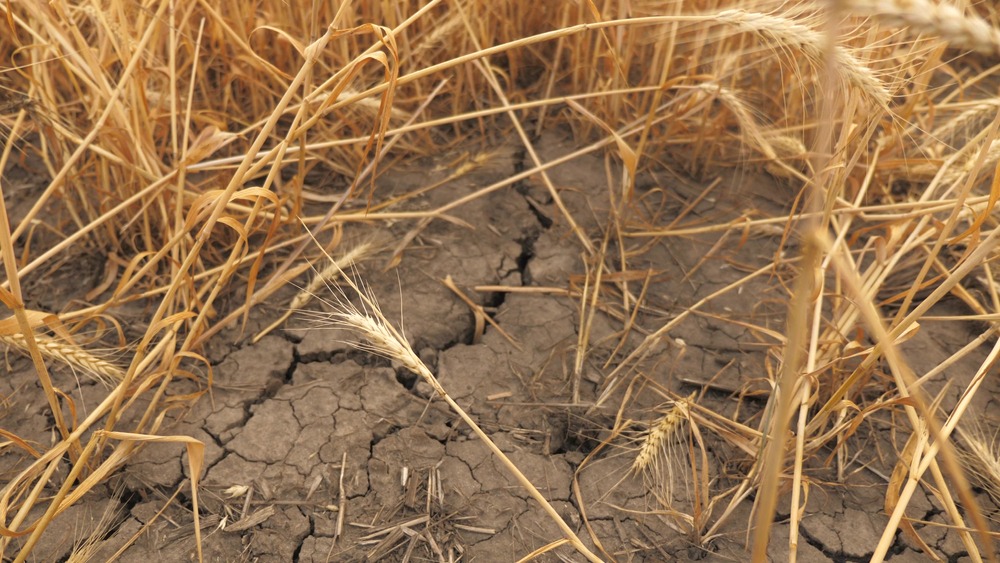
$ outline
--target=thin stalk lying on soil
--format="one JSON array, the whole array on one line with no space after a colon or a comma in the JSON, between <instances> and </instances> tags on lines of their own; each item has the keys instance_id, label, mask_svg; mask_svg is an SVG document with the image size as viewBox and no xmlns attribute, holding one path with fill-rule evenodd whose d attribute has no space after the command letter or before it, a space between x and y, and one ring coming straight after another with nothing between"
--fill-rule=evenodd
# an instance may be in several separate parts
<instances>
[{"instance_id":1,"label":"thin stalk lying on soil","mask_svg":"<svg viewBox=\"0 0 1000 563\"><path fill-rule=\"evenodd\" d=\"M473 431L533 499L537 502L560 529L569 543L590 561L598 562L603 561L585 546L577 535L531 482L466 412L463 408L454 401L427 366L412 349L404 336L395 329L383 315L373 295L359 287L351 277L340 273L343 279L363 303L364 311L354 306L338 287L332 305L336 311L329 316L334 323L357 332L368 341L361 347L374 353L400 362L404 367L423 378L452 409ZM331 260L331 266L337 264ZM549 544L552 548L558 544Z\"/></svg>"}]
</instances>

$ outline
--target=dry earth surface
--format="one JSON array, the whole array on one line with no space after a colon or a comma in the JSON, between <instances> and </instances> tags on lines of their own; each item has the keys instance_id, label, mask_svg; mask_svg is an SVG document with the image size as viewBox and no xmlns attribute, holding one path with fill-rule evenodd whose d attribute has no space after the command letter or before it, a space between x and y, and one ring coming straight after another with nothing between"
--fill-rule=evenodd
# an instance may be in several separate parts
<instances>
[{"instance_id":1,"label":"dry earth surface","mask_svg":"<svg viewBox=\"0 0 1000 563\"><path fill-rule=\"evenodd\" d=\"M387 251L362 265L359 274L455 400L465 407L589 545L595 535L617 561L744 561L751 500L744 501L716 540L701 547L673 529L643 479L630 471L640 434L609 437L620 404L623 417L647 424L660 416L666 389L684 397L696 392L696 404L756 426L776 341L738 321L782 331L788 289L766 274L721 297L689 317L628 376L633 385L625 402L626 384L600 409L590 410L608 371L643 338L637 329L617 352L622 323L599 311L594 319L587 362L574 404L573 364L580 324L579 298L521 289L578 287L584 270L580 246L541 184L526 182L493 193L452 211L455 221L346 227L348 244L374 237L390 244L415 234L398 267L385 271ZM297 288L288 287L254 312L245 331L234 329L215 336L206 354L213 364L213 389L192 404L181 397L198 387L172 389L178 397L162 432L191 435L207 444L202 500L203 546L208 561L516 560L560 537L559 530L427 385L397 365L353 348L357 336L299 314L254 345L249 339L282 314ZM125 562L184 561L195 556L185 461L177 444L148 445L112 482L56 518L30 560L60 561L102 522L108 527L93 561L104 561L148 524L145 532L119 558ZM854 446L844 482L838 482L833 462L806 468L811 481L798 550L799 562L867 561L886 523L883 497L896 443L891 418L874 416L868 442ZM780 228L745 238L717 233L664 239L638 254L625 239L632 269L656 270L647 309L636 325L656 328L705 297L772 261L782 236ZM686 211L685 225L723 224L752 208L759 214L787 214L794 192L771 177L746 171L728 175L705 197L698 199L707 185L676 176L641 178L641 201L627 221L670 221ZM583 157L550 172L572 214L598 243L608 211L605 163L600 157ZM51 440L51 425L29 361L11 352L0 392L5 399L0 426L44 444ZM101 279L103 257L93 256L32 280L26 290L37 308L56 311L87 293ZM436 207L523 170L526 155L501 143L481 170L400 204L410 210ZM928 322L905 349L919 376L967 340L976 327ZM920 491L907 512L930 545L954 562L968 560L957 535L935 524L947 521L931 497ZM392 169L379 179L379 197L407 193L446 177L458 153ZM713 489L729 487L747 455L706 434ZM93 405L103 397L103 387L55 367L61 388L72 389L78 405ZM509 338L489 326L479 335L471 309L441 283L446 276L490 313ZM952 384L944 403L952 403L985 354L975 354L947 370ZM771 559L784 562L788 552L788 515L780 515L772 534ZM889 555L892 561L923 560L918 544L900 532ZM571 150L569 142L551 133L540 141L545 162ZM977 412L995 412L996 379L977 398ZM138 335L145 311L141 306L116 312ZM541 556L539 560L581 559L566 546ZM16 210L31 199L30 183L7 204ZM0 466L5 475L24 461L4 454ZM691 508L684 485L673 490L677 506ZM989 517L1000 517L987 495L978 497ZM511 287L514 291L475 291L482 285ZM623 250L611 240L608 253L613 259ZM176 489L179 498L159 512ZM962 305L946 301L939 312ZM584 511L594 536L581 521Z\"/></svg>"}]
</instances>

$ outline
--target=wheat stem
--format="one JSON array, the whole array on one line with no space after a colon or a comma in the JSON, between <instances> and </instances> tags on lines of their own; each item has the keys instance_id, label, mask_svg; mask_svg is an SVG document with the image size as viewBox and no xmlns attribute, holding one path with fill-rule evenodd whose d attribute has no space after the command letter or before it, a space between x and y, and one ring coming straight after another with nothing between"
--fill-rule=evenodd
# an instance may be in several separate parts
<instances>
[{"instance_id":1,"label":"wheat stem","mask_svg":"<svg viewBox=\"0 0 1000 563\"><path fill-rule=\"evenodd\" d=\"M355 291L372 314L363 313L349 302L342 293L336 304L339 308L333 315L334 321L363 335L367 342L362 348L400 362L406 368L422 377L483 442L532 498L537 501L574 547L589 560L596 562L602 561L585 546L577 535L540 492L467 413L450 396L431 371L412 349L403 336L388 323L370 292L363 291L346 275L345 280Z\"/></svg>"}]
</instances>

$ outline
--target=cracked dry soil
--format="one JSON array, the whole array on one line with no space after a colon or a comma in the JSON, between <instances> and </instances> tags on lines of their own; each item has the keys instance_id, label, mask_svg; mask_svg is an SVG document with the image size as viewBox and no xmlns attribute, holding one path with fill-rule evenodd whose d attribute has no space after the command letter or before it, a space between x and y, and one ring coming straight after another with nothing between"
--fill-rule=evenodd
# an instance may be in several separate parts
<instances>
[{"instance_id":1,"label":"cracked dry soil","mask_svg":"<svg viewBox=\"0 0 1000 563\"><path fill-rule=\"evenodd\" d=\"M207 561L384 561L415 560L514 561L562 536L554 525L442 401L432 400L430 388L398 366L350 347L357 336L298 317L252 346L249 337L279 317L296 290L291 286L255 311L244 334L234 330L215 337L207 354L214 364L214 388L188 408L170 412L163 433L190 435L206 443L206 468L202 480L203 542ZM476 292L480 285L563 289L579 282L584 271L579 243L562 222L544 187L527 182L479 198L453 211L455 222L434 221L420 229L398 267L385 273L378 259L360 269L391 322L401 323L408 338L455 400L471 414L588 544L593 541L581 521L581 507L605 550L619 561L742 561L751 501L745 501L715 542L700 549L651 512L656 506L641 478L629 473L636 447L609 446L579 473L579 498L570 488L575 470L611 428L621 393L593 414L573 403L571 374L580 323L578 300L555 292ZM58 562L105 517L112 522L93 561L105 560L152 519L154 524L120 557L125 562L182 561L194 557L194 539L184 481L188 465L175 444L148 445L101 494L94 492L57 519L30 559ZM653 383L685 396L698 389L692 382L714 380L698 404L735 417L736 403L727 391L765 377L768 350L758 335L722 318L747 320L782 331L786 295L772 280L762 278L722 297L670 333L686 344L667 343L645 358L639 368ZM652 268L657 272L641 324L657 327L702 298L770 262L779 245L778 233L756 234L743 243L720 241L718 233L662 240L630 264L633 269ZM866 561L887 521L882 509L885 484L877 450L891 445L888 436L862 455L874 470L853 472L847 487L836 483L832 471L814 470L813 477L829 476L829 486L813 489L806 504L798 553L801 562ZM793 195L771 179L744 173L723 179L723 186L691 208L690 216L719 224L752 207L767 213L787 213ZM549 172L581 228L599 241L607 208L604 160L585 156ZM498 149L488 163L474 173L406 202L410 208L433 208L516 173L525 157L510 146ZM598 311L590 336L590 353L578 391L582 404L595 400L622 323ZM671 176L641 180L644 206L661 208L669 221L705 188ZM387 172L380 180L379 194L403 194L447 176L451 154ZM954 328L935 332L932 324L907 346L913 366L933 366L947 355ZM7 413L5 421L23 436L48 440L42 399ZM471 310L440 282L449 274L465 293L489 309L513 343L490 326L479 336ZM713 479L724 484L742 455L720 441L709 442ZM624 417L651 421L663 398L645 387L634 399ZM102 388L55 372L83 405L99 400ZM932 498L919 492L907 515L929 521L945 521ZM773 531L770 555L775 562L787 560L788 517L780 517ZM33 382L29 363L13 358L14 373L2 383L4 395ZM965 551L957 536L937 527L936 546L954 561L964 561ZM389 229L395 239L406 236L415 224L348 226L347 235L361 241L373 229ZM890 558L895 561L923 560L917 545L899 533ZM571 149L556 135L543 139L547 161ZM540 560L580 559L564 546ZM180 499L155 518L168 496L180 486ZM635 348L642 336L634 333L616 358ZM759 409L764 402L748 396L740 408ZM996 510L984 494L980 505ZM983 355L963 360L975 366Z\"/></svg>"}]
</instances>

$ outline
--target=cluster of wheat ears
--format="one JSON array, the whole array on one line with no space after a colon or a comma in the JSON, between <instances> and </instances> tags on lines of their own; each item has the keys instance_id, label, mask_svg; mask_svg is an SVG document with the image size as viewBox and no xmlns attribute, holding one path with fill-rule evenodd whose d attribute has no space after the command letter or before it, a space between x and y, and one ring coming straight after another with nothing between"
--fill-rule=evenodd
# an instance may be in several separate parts
<instances>
[{"instance_id":1,"label":"cluster of wheat ears","mask_svg":"<svg viewBox=\"0 0 1000 563\"><path fill-rule=\"evenodd\" d=\"M58 1L0 3L4 30L0 35L0 192L0 255L6 277L0 295L11 315L0 323L1 342L31 358L38 385L0 396L0 413L11 413L27 393L45 394L54 438L48 445L24 438L0 416L0 553L25 561L52 519L110 478L148 441L170 442L186 448L196 536L202 444L187 436L159 435L172 384L181 379L212 385L202 346L223 329L241 325L255 306L314 267L323 273L288 308L296 311L327 284L345 283L340 270L379 249L341 246L353 224L435 220L463 204L533 175L550 191L557 228L571 230L587 265L587 283L566 295L579 300L582 324L577 368L587 353L588 313L598 306L641 334L641 344L614 357L592 409L608 409L639 376L638 361L713 299L759 278L783 283L788 305L784 331L767 330L776 364L763 417L732 420L698 406L698 398L665 394L662 419L648 421L630 473L647 481L660 513L697 543L711 542L744 501L754 503L746 540L754 561L764 561L776 511L790 514L789 548L794 559L810 464L832 464L845 479L853 449L870 420L891 420L899 443L884 492L889 519L872 559L884 559L901 528L935 558L905 515L917 489L930 491L973 560L993 559L993 529L974 497L974 486L1000 498L1000 462L990 433L963 426L1000 350L1000 298L991 267L1000 233L993 209L1000 195L1000 96L1000 14L991 3L962 0L644 0L331 2L314 4L113 0L73 4ZM773 233L788 248L767 265L654 326L628 261L646 247L708 233ZM474 139L496 138L498 130L525 147L529 169L434 210L400 212L376 190L375 177L393 163ZM669 155L683 155L687 175L701 179L734 162L747 173L766 174L798 195L788 216L762 216L751 211L740 221L690 227L649 211L635 178L668 166ZM548 548L569 544L590 560L610 558L598 537L573 529L449 396L373 301L358 311L342 296L334 318L359 332L373 351L392 357L424 378L479 436L564 532ZM545 127L569 130L580 147L561 161L596 153L607 154L609 215L600 232L585 232L563 203L531 141ZM47 274L92 254L107 256L106 272L86 298L53 312L30 307ZM927 322L974 322L981 332L937 366L909 366L898 346ZM738 485L718 491L707 479L704 441L709 433L746 454ZM927 393L928 383L984 347L990 349L953 405ZM105 399L83 411L48 373L68 367L106 383ZM343 193L316 216L304 211L321 199L309 183L315 171L344 178ZM697 511L673 506L671 490L681 477L691 480ZM145 308L141 335L118 323L118 311L136 302ZM927 312L944 298L961 300L968 314L931 320ZM592 457L632 429L623 402L611 437ZM601 239L631 249L612 259ZM243 301L219 311L239 287ZM339 260L329 269L320 245ZM778 507L781 493L790 492L790 505Z\"/></svg>"}]
</instances>

